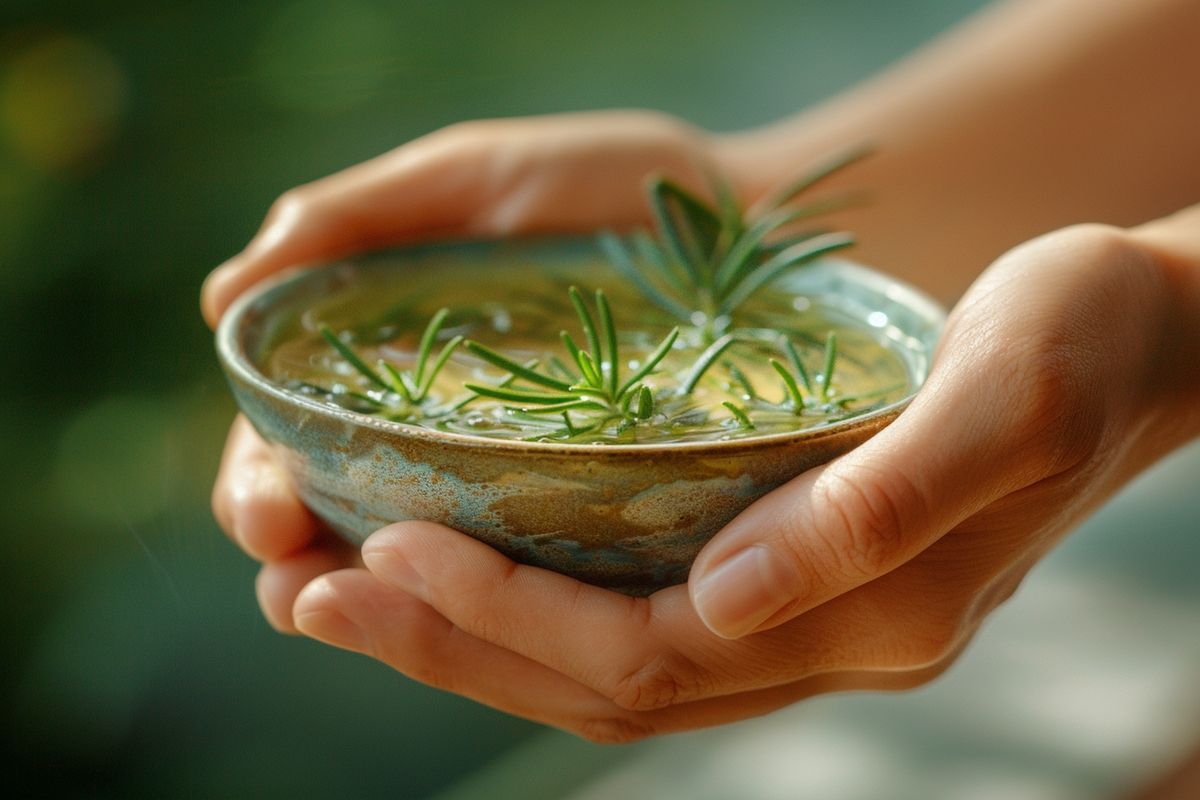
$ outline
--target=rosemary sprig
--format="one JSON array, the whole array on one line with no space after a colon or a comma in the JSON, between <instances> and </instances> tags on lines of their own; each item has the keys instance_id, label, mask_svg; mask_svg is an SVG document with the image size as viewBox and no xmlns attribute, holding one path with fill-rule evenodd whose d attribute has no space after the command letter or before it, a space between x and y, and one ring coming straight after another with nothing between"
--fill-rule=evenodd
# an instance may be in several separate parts
<instances>
[{"instance_id":1,"label":"rosemary sprig","mask_svg":"<svg viewBox=\"0 0 1200 800\"><path fill-rule=\"evenodd\" d=\"M569 412L585 412L596 418L587 430L616 417L622 426L634 425L654 417L658 401L653 390L644 381L670 352L679 335L679 328L673 328L629 376L622 379L617 331L608 299L601 289L594 293L595 318L577 287L571 286L568 292L586 342L586 349L580 347L568 332L562 331L560 336L570 361L554 358L550 363L557 376L538 371L535 366L523 365L475 340L468 340L464 346L478 357L504 370L517 381L534 384L534 388L515 388L510 385L466 384L466 388L481 396L500 400L512 410L525 414L551 414L561 416L568 434L573 436L584 430L573 423Z\"/></svg>"},{"instance_id":2,"label":"rosemary sprig","mask_svg":"<svg viewBox=\"0 0 1200 800\"><path fill-rule=\"evenodd\" d=\"M729 401L723 401L722 404L731 414L741 428L749 430L755 429L755 425L750 418L746 410Z\"/></svg>"},{"instance_id":3,"label":"rosemary sprig","mask_svg":"<svg viewBox=\"0 0 1200 800\"><path fill-rule=\"evenodd\" d=\"M785 226L856 203L857 197L845 194L793 207L799 196L831 175L867 155L866 149L855 150L825 162L745 212L726 183L713 175L709 177L715 201L712 205L667 178L653 177L646 188L657 236L636 232L628 242L609 232L601 234L599 243L611 263L653 303L679 320L701 327L706 341L714 341L731 325L731 317L750 296L789 269L854 244L854 238L847 233L811 230L781 238L776 235Z\"/></svg>"},{"instance_id":4,"label":"rosemary sprig","mask_svg":"<svg viewBox=\"0 0 1200 800\"><path fill-rule=\"evenodd\" d=\"M825 338L822 369L814 381L799 354L794 342L788 337L784 337L782 346L790 367L777 358L768 358L768 364L780 378L784 397L778 402L772 402L762 397L745 374L733 362L725 362L731 381L730 388L738 387L742 392L747 405L742 409L729 402L721 403L729 410L740 427L754 426L749 416L751 409L773 412L786 411L797 416L818 408L828 409L831 405L844 407L848 403L863 399L866 395L838 396L834 386L834 373L837 365L838 349L836 332L830 331Z\"/></svg>"},{"instance_id":5,"label":"rosemary sprig","mask_svg":"<svg viewBox=\"0 0 1200 800\"><path fill-rule=\"evenodd\" d=\"M431 318L422 335L413 368L402 370L384 359L378 361L378 371L367 364L327 325L322 323L319 328L320 334L348 364L366 379L377 390L373 393L347 392L352 396L372 404L394 417L403 418L436 416L437 412L431 403L430 391L436 378L454 352L464 342L464 336L457 335L450 339L430 361L434 345L449 313L448 308L442 308Z\"/></svg>"}]
</instances>

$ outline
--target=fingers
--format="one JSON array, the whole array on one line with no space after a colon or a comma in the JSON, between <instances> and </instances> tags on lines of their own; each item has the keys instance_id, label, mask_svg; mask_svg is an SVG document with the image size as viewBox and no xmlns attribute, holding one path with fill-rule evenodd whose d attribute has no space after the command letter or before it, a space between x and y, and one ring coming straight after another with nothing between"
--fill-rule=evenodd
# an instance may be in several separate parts
<instances>
[{"instance_id":1,"label":"fingers","mask_svg":"<svg viewBox=\"0 0 1200 800\"><path fill-rule=\"evenodd\" d=\"M201 304L205 320L213 327L233 299L250 285L286 267L343 256L357 250L431 237L509 236L519 232L569 232L608 226L622 227L647 218L640 182L650 171L663 169L691 184L698 184L709 140L701 132L664 114L627 111L556 115L540 118L488 120L460 123L425 136L380 157L285 193L273 206L262 229L246 249L213 272L203 288Z\"/></svg>"},{"instance_id":2,"label":"fingers","mask_svg":"<svg viewBox=\"0 0 1200 800\"><path fill-rule=\"evenodd\" d=\"M353 566L362 566L355 549L347 543L330 537L288 557L264 564L259 571L256 581L256 593L260 607L268 623L277 631L288 634L298 633L292 611L297 597L305 586L320 576L333 571Z\"/></svg>"},{"instance_id":3,"label":"fingers","mask_svg":"<svg viewBox=\"0 0 1200 800\"><path fill-rule=\"evenodd\" d=\"M1171 215L1139 226L1131 231L1134 237L1152 246L1160 248L1192 263L1192 268L1195 269L1195 263L1200 261L1200 203L1180 210Z\"/></svg>"},{"instance_id":4,"label":"fingers","mask_svg":"<svg viewBox=\"0 0 1200 800\"><path fill-rule=\"evenodd\" d=\"M243 416L239 415L234 422L229 435L213 491L212 502L214 516L228 535L252 557L261 561L275 561L300 550L312 540L318 528L316 519L295 495L285 470L279 465L266 444Z\"/></svg>"},{"instance_id":5,"label":"fingers","mask_svg":"<svg viewBox=\"0 0 1200 800\"><path fill-rule=\"evenodd\" d=\"M395 524L376 533L363 545L364 564L382 580L425 601L464 632L541 664L590 688L623 709L647 711L702 699L773 687L830 671L904 671L921 668L942 659L967 633L956 614L968 603L969 590L944 578L943 570L897 572L884 581L846 595L786 625L759 635L732 642L712 635L695 613L683 586L665 590L648 599L628 598L545 570L519 565L474 539L433 523Z\"/></svg>"},{"instance_id":6,"label":"fingers","mask_svg":"<svg viewBox=\"0 0 1200 800\"><path fill-rule=\"evenodd\" d=\"M420 139L384 155L285 193L275 202L258 234L243 251L216 269L204 283L201 301L202 312L210 327L214 327L228 305L249 286L286 267L340 257L355 251L413 238L416 234L437 232L449 235L461 231L483 198L464 181L464 176L482 182L476 163L480 152L460 137L440 133Z\"/></svg>"},{"instance_id":7,"label":"fingers","mask_svg":"<svg viewBox=\"0 0 1200 800\"><path fill-rule=\"evenodd\" d=\"M430 603L451 621L474 636L537 661L633 708L669 704L674 697L648 698L625 695L624 679L657 658L663 646L653 626L653 613L648 602L600 589L552 572L516 564L483 543L445 527L429 523L404 523L378 531L363 544L363 560L370 570L391 585ZM604 652L610 657L593 657Z\"/></svg>"},{"instance_id":8,"label":"fingers","mask_svg":"<svg viewBox=\"0 0 1200 800\"><path fill-rule=\"evenodd\" d=\"M894 423L845 456L796 478L753 504L715 537L698 556L688 580L695 609L711 631L732 639L770 628L890 572L920 554L952 528L992 502L1059 470L1055 450L1064 439L1056 433L1074 391L1053 364L1043 367L1038 353L1022 354L1022 343L1001 336L989 342L985 332L972 330L947 342L927 385Z\"/></svg>"},{"instance_id":9,"label":"fingers","mask_svg":"<svg viewBox=\"0 0 1200 800\"><path fill-rule=\"evenodd\" d=\"M513 714L562 727L578 728L587 717L605 714L609 709L601 696L562 675L511 652L466 635L426 604L405 592L385 584L365 570L342 570L319 578L304 589L295 602L294 615L299 631L326 643L375 657L410 677L434 687L461 694Z\"/></svg>"},{"instance_id":10,"label":"fingers","mask_svg":"<svg viewBox=\"0 0 1200 800\"><path fill-rule=\"evenodd\" d=\"M645 711L627 710L593 690L537 662L467 634L421 600L361 570L343 570L318 578L297 597L295 615L300 631L329 644L376 657L407 676L437 688L449 690L506 712L562 728L596 742L622 743L657 734L716 725L763 714L802 699L826 692L853 690L905 690L932 680L947 667L958 653L918 670L887 672L855 671L820 675L768 689Z\"/></svg>"}]
</instances>

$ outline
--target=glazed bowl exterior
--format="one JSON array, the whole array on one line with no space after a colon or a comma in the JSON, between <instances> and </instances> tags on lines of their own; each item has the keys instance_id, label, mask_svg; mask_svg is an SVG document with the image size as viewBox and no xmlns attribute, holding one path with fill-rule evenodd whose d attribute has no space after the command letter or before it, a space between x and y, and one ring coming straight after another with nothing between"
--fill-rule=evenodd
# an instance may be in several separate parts
<instances>
[{"instance_id":1,"label":"glazed bowl exterior","mask_svg":"<svg viewBox=\"0 0 1200 800\"><path fill-rule=\"evenodd\" d=\"M294 271L264 283L242 296L224 316L217 332L217 351L239 407L285 466L302 501L337 533L356 544L384 525L403 520L430 520L466 532L518 561L556 571L613 590L641 596L684 581L697 551L721 528L755 500L799 474L851 450L890 423L908 402L907 398L871 413L817 429L722 441L635 445L560 444L489 439L406 425L341 409L287 390L262 375L260 358L283 318L305 303L351 285L360 269L395 269L397 281L434 253L444 262L447 252L466 264L493 257L499 248L529 254L530 265L595 258L591 238L416 246L319 268ZM806 266L785 279L787 290L845 310L884 337L904 342L915 386L922 380L945 314L937 304L915 290L868 268L829 258Z\"/></svg>"}]
</instances>

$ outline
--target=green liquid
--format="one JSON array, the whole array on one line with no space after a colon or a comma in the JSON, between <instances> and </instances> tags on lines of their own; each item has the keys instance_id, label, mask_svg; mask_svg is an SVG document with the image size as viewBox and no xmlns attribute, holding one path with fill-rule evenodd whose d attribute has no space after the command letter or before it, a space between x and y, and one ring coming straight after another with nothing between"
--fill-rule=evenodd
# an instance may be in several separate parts
<instances>
[{"instance_id":1,"label":"green liquid","mask_svg":"<svg viewBox=\"0 0 1200 800\"><path fill-rule=\"evenodd\" d=\"M735 321L738 333L752 339L732 346L687 396L677 389L707 344L700 327L683 324L655 307L601 263L561 267L502 265L453 266L453 274L431 267L403 275L367 271L343 290L304 310L278 330L260 365L267 377L316 401L427 428L501 439L602 444L648 444L726 440L817 428L881 408L907 396L914 380L901 347L858 319L776 288L766 287L741 308ZM462 334L523 363L537 358L540 371L562 378L551 365L556 361L574 366L560 341L559 332L566 329L583 348L586 342L565 290L574 283L590 298L592 289L602 287L610 300L618 334L621 381L631 374L675 324L682 330L674 348L644 383L652 389L657 400L655 416L631 426L597 411L570 411L571 431L560 414L534 415L506 408L502 401L472 396L465 383L498 385L507 374L460 347L438 375L424 404L418 409L402 406L353 369L317 332L323 322L338 332L368 365L384 359L400 370L413 369L420 337L428 320L444 305L451 310L432 355L451 337ZM813 383L798 413L769 357L789 365L780 336L790 336ZM838 355L827 395L821 383L826 335L831 330L837 334ZM754 427L749 429L722 403L731 402L744 410ZM384 409L355 395L365 395L390 404ZM519 381L513 388L536 388Z\"/></svg>"}]
</instances>

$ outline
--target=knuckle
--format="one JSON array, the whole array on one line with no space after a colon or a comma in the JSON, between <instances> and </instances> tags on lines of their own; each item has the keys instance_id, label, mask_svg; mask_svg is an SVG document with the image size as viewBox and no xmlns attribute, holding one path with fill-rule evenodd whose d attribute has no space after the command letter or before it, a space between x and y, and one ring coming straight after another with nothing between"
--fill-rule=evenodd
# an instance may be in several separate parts
<instances>
[{"instance_id":1,"label":"knuckle","mask_svg":"<svg viewBox=\"0 0 1200 800\"><path fill-rule=\"evenodd\" d=\"M617 681L610 693L610 699L621 708L633 711L649 711L663 708L680 701L685 695L693 697L696 691L693 680L681 664L686 663L670 654L661 654L654 657Z\"/></svg>"},{"instance_id":2,"label":"knuckle","mask_svg":"<svg viewBox=\"0 0 1200 800\"><path fill-rule=\"evenodd\" d=\"M578 735L594 744L626 744L653 736L656 732L652 725L646 722L634 720L626 717L605 717L584 719L577 727L575 731Z\"/></svg>"},{"instance_id":3,"label":"knuckle","mask_svg":"<svg viewBox=\"0 0 1200 800\"><path fill-rule=\"evenodd\" d=\"M517 648L521 643L514 638L514 628L488 599L515 591L513 585L518 568L515 563L505 562L500 572L488 587L481 587L481 591L457 591L439 594L438 601L459 608L456 616L460 618L462 627L476 637L491 643L501 643Z\"/></svg>"},{"instance_id":4,"label":"knuckle","mask_svg":"<svg viewBox=\"0 0 1200 800\"><path fill-rule=\"evenodd\" d=\"M963 637L963 625L959 620L947 618L925 622L909 633L903 666L908 669L923 669L939 663L948 658L955 651Z\"/></svg>"},{"instance_id":5,"label":"knuckle","mask_svg":"<svg viewBox=\"0 0 1200 800\"><path fill-rule=\"evenodd\" d=\"M1125 260L1132 254L1141 251L1129 234L1121 228L1098 223L1084 223L1066 227L1050 235L1057 239L1060 246L1068 248L1077 256L1094 263L1117 263Z\"/></svg>"},{"instance_id":6,"label":"knuckle","mask_svg":"<svg viewBox=\"0 0 1200 800\"><path fill-rule=\"evenodd\" d=\"M634 711L651 711L673 704L683 691L683 686L677 673L665 657L655 656L654 658L618 680L611 693L612 702L627 710Z\"/></svg>"},{"instance_id":7,"label":"knuckle","mask_svg":"<svg viewBox=\"0 0 1200 800\"><path fill-rule=\"evenodd\" d=\"M280 194L271 205L268 215L268 219L274 221L303 216L310 213L314 204L313 192L310 188L302 186L289 189Z\"/></svg>"},{"instance_id":8,"label":"knuckle","mask_svg":"<svg viewBox=\"0 0 1200 800\"><path fill-rule=\"evenodd\" d=\"M1018 391L1014 410L1016 438L1020 451L1042 466L1047 475L1064 471L1086 459L1098 446L1101 433L1101 393L1090 390L1094 359L1084 349L1076 338L1052 327L1031 334L1024 344L1015 381Z\"/></svg>"},{"instance_id":9,"label":"knuckle","mask_svg":"<svg viewBox=\"0 0 1200 800\"><path fill-rule=\"evenodd\" d=\"M894 471L887 472L862 464L851 467L834 467L826 471L814 485L812 533L833 556L833 561L847 574L867 577L876 575L897 562L905 537L906 528L914 514L906 509L923 506L920 493L909 479Z\"/></svg>"},{"instance_id":10,"label":"knuckle","mask_svg":"<svg viewBox=\"0 0 1200 800\"><path fill-rule=\"evenodd\" d=\"M1148 277L1154 275L1152 257L1127 231L1099 224L1083 224L1061 229L1022 246L1013 262L1023 266L1028 260L1043 266L1037 274L1048 290L1026 302L1022 313L989 333L988 362L1001 368L990 376L991 384L1004 386L1013 399L1006 412L1021 455L1036 464L1042 477L1065 471L1094 455L1102 437L1106 406L1136 389L1134 380L1117 387L1097 385L1112 358L1107 342L1135 340L1141 335L1141 327L1124 337L1119 334L1129 319L1137 319L1135 305L1152 301L1158 294L1146 291ZM1030 274L1027 268L1012 271L1012 280L1027 281Z\"/></svg>"}]
</instances>

